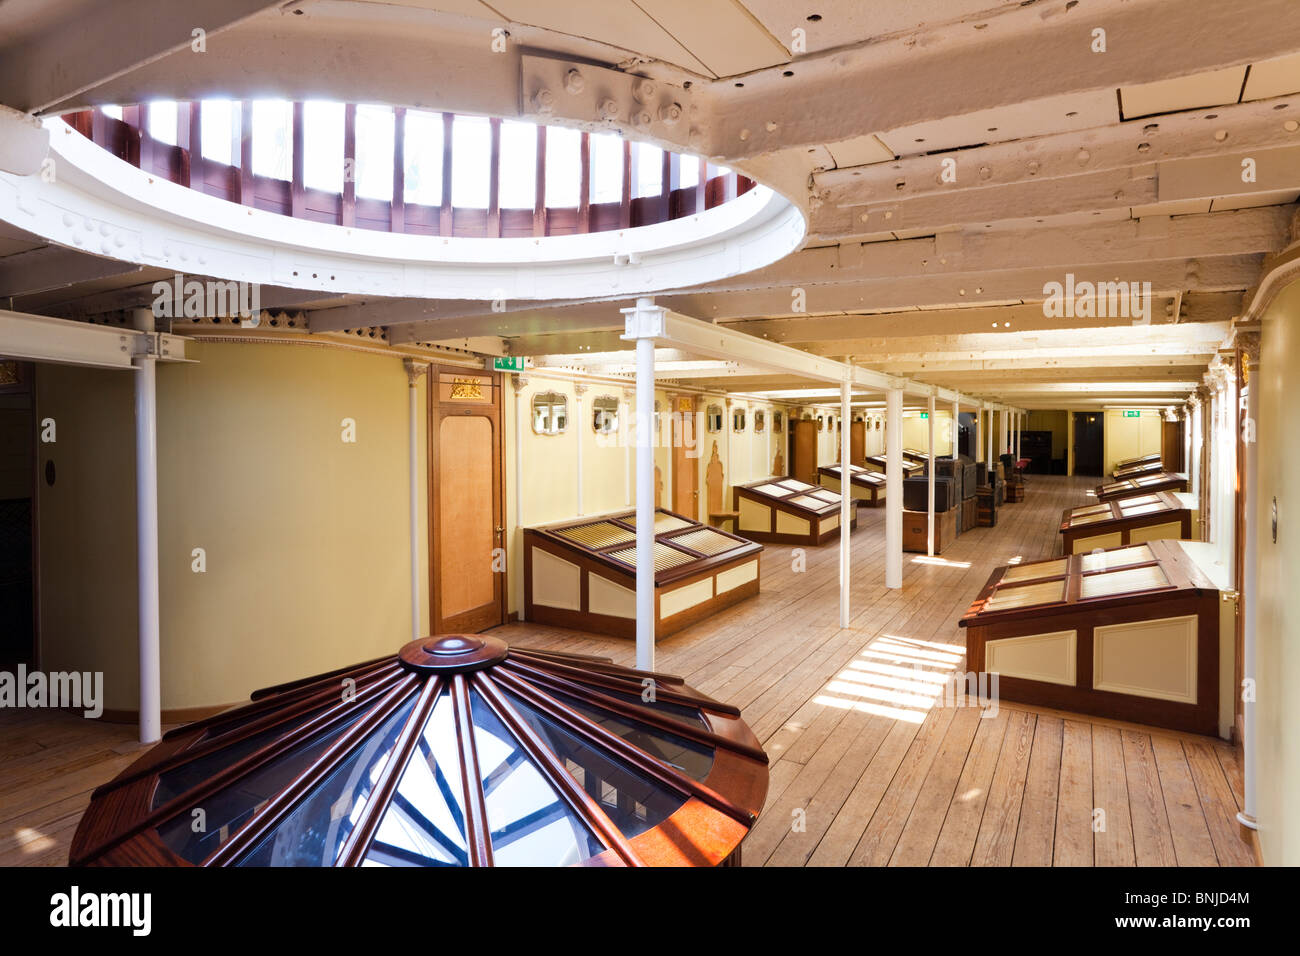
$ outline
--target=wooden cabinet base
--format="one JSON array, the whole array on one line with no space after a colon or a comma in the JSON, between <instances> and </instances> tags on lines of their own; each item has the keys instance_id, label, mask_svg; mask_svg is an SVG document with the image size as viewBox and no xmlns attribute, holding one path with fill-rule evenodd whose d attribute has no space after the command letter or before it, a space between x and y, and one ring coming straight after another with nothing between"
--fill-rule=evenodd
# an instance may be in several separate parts
<instances>
[{"instance_id":1,"label":"wooden cabinet base","mask_svg":"<svg viewBox=\"0 0 1300 956\"><path fill-rule=\"evenodd\" d=\"M903 511L903 551L928 554L928 512ZM934 526L935 532L934 553L939 554L957 537L957 508L944 512L936 512L934 516Z\"/></svg>"}]
</instances>

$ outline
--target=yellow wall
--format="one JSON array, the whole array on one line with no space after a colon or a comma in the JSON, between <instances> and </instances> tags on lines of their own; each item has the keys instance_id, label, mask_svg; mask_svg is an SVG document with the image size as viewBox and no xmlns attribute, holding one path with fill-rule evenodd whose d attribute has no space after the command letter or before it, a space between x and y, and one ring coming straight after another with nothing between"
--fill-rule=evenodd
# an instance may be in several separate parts
<instances>
[{"instance_id":1,"label":"yellow wall","mask_svg":"<svg viewBox=\"0 0 1300 956\"><path fill-rule=\"evenodd\" d=\"M1138 417L1126 417L1124 409L1108 409L1104 411L1103 460L1103 474L1108 476L1113 472L1118 461L1162 452L1162 413L1156 410L1140 409Z\"/></svg>"},{"instance_id":2,"label":"yellow wall","mask_svg":"<svg viewBox=\"0 0 1300 956\"><path fill-rule=\"evenodd\" d=\"M1295 598L1300 564L1300 449L1295 440L1294 370L1300 366L1300 283L1293 283L1271 306L1263 320L1260 372L1251 387L1259 386L1258 457L1258 491L1251 518L1259 529L1257 542L1256 695L1258 813L1260 845L1266 865L1300 865L1300 697L1293 692L1300 680L1300 605ZM1276 543L1272 540L1271 525L1274 499L1279 517Z\"/></svg>"},{"instance_id":3,"label":"yellow wall","mask_svg":"<svg viewBox=\"0 0 1300 956\"><path fill-rule=\"evenodd\" d=\"M158 404L162 705L165 710L227 704L241 700L258 687L344 666L393 651L410 638L407 381L400 358L301 346L196 343L189 350L197 364L164 365L158 369ZM40 493L42 662L44 668L104 670L106 709L133 710L137 699L132 373L48 366L38 378L40 414L58 420L58 444L41 450L57 462L58 482ZM422 630L427 632L427 566L420 567ZM356 444L341 441L343 418L356 420ZM206 552L206 572L192 571L194 548ZM420 481L426 483L424 428L420 429ZM427 554L426 516L420 508L421 553ZM422 423L428 403L423 381L418 390Z\"/></svg>"}]
</instances>

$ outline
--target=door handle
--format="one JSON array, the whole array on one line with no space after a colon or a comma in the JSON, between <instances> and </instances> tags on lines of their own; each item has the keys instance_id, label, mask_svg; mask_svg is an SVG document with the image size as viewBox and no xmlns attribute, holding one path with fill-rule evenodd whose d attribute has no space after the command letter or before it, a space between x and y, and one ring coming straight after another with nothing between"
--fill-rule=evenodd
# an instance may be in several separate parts
<instances>
[{"instance_id":1,"label":"door handle","mask_svg":"<svg viewBox=\"0 0 1300 956\"><path fill-rule=\"evenodd\" d=\"M504 531L504 527L500 526L495 527L495 532L499 535L503 533Z\"/></svg>"}]
</instances>

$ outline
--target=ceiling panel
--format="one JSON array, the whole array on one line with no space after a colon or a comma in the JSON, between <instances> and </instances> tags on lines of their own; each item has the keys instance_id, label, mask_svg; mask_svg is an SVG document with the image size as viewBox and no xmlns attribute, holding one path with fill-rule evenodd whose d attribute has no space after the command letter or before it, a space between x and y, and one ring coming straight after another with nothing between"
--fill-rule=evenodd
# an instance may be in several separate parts
<instances>
[{"instance_id":1,"label":"ceiling panel","mask_svg":"<svg viewBox=\"0 0 1300 956\"><path fill-rule=\"evenodd\" d=\"M895 159L895 154L878 137L869 134L825 145L838 167L842 168L866 165Z\"/></svg>"},{"instance_id":2,"label":"ceiling panel","mask_svg":"<svg viewBox=\"0 0 1300 956\"><path fill-rule=\"evenodd\" d=\"M1172 216L1209 213L1211 203L1211 199L1187 199L1141 205L1131 207L1131 217L1137 219L1150 216Z\"/></svg>"},{"instance_id":3,"label":"ceiling panel","mask_svg":"<svg viewBox=\"0 0 1300 956\"><path fill-rule=\"evenodd\" d=\"M711 71L718 76L731 76L788 62L791 57L786 47L743 7L734 0L635 0L636 4L648 14Z\"/></svg>"},{"instance_id":4,"label":"ceiling panel","mask_svg":"<svg viewBox=\"0 0 1300 956\"><path fill-rule=\"evenodd\" d=\"M868 0L743 0L744 4L766 29L788 46L795 29L804 29L808 53L847 45L944 23L1022 6L1024 0Z\"/></svg>"},{"instance_id":5,"label":"ceiling panel","mask_svg":"<svg viewBox=\"0 0 1300 956\"><path fill-rule=\"evenodd\" d=\"M1245 195L1215 198L1212 202L1212 211L1232 210L1293 203L1300 197L1300 190L1281 190Z\"/></svg>"},{"instance_id":6,"label":"ceiling panel","mask_svg":"<svg viewBox=\"0 0 1300 956\"><path fill-rule=\"evenodd\" d=\"M709 70L651 17L631 0L492 0L492 7L513 21L610 44L623 49L663 60L702 74L711 75Z\"/></svg>"},{"instance_id":7,"label":"ceiling panel","mask_svg":"<svg viewBox=\"0 0 1300 956\"><path fill-rule=\"evenodd\" d=\"M1300 54L1292 55L1252 64L1246 83L1243 100L1265 99L1300 92Z\"/></svg>"},{"instance_id":8,"label":"ceiling panel","mask_svg":"<svg viewBox=\"0 0 1300 956\"><path fill-rule=\"evenodd\" d=\"M1033 100L913 125L880 133L879 137L886 146L900 156L917 155L930 152L1007 141L1114 124L1119 118L1113 91L1095 91Z\"/></svg>"},{"instance_id":9,"label":"ceiling panel","mask_svg":"<svg viewBox=\"0 0 1300 956\"><path fill-rule=\"evenodd\" d=\"M1236 103L1241 93L1247 67L1241 66L1121 88L1120 92L1124 120L1157 114Z\"/></svg>"}]
</instances>

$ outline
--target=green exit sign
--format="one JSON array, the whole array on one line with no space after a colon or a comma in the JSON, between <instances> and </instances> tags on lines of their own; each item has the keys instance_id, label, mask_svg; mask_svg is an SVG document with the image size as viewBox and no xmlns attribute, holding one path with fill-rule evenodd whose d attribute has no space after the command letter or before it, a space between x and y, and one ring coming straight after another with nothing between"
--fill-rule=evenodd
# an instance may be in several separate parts
<instances>
[{"instance_id":1,"label":"green exit sign","mask_svg":"<svg viewBox=\"0 0 1300 956\"><path fill-rule=\"evenodd\" d=\"M517 372L521 372L525 371L525 356L504 356L502 357L493 357L489 368L494 371Z\"/></svg>"},{"instance_id":2,"label":"green exit sign","mask_svg":"<svg viewBox=\"0 0 1300 956\"><path fill-rule=\"evenodd\" d=\"M1124 410L1124 417L1129 418L1136 418L1140 417L1141 413L1139 410Z\"/></svg>"},{"instance_id":3,"label":"green exit sign","mask_svg":"<svg viewBox=\"0 0 1300 956\"><path fill-rule=\"evenodd\" d=\"M927 412L921 412L920 414L920 418L923 419L928 419L929 417L929 413Z\"/></svg>"}]
</instances>

